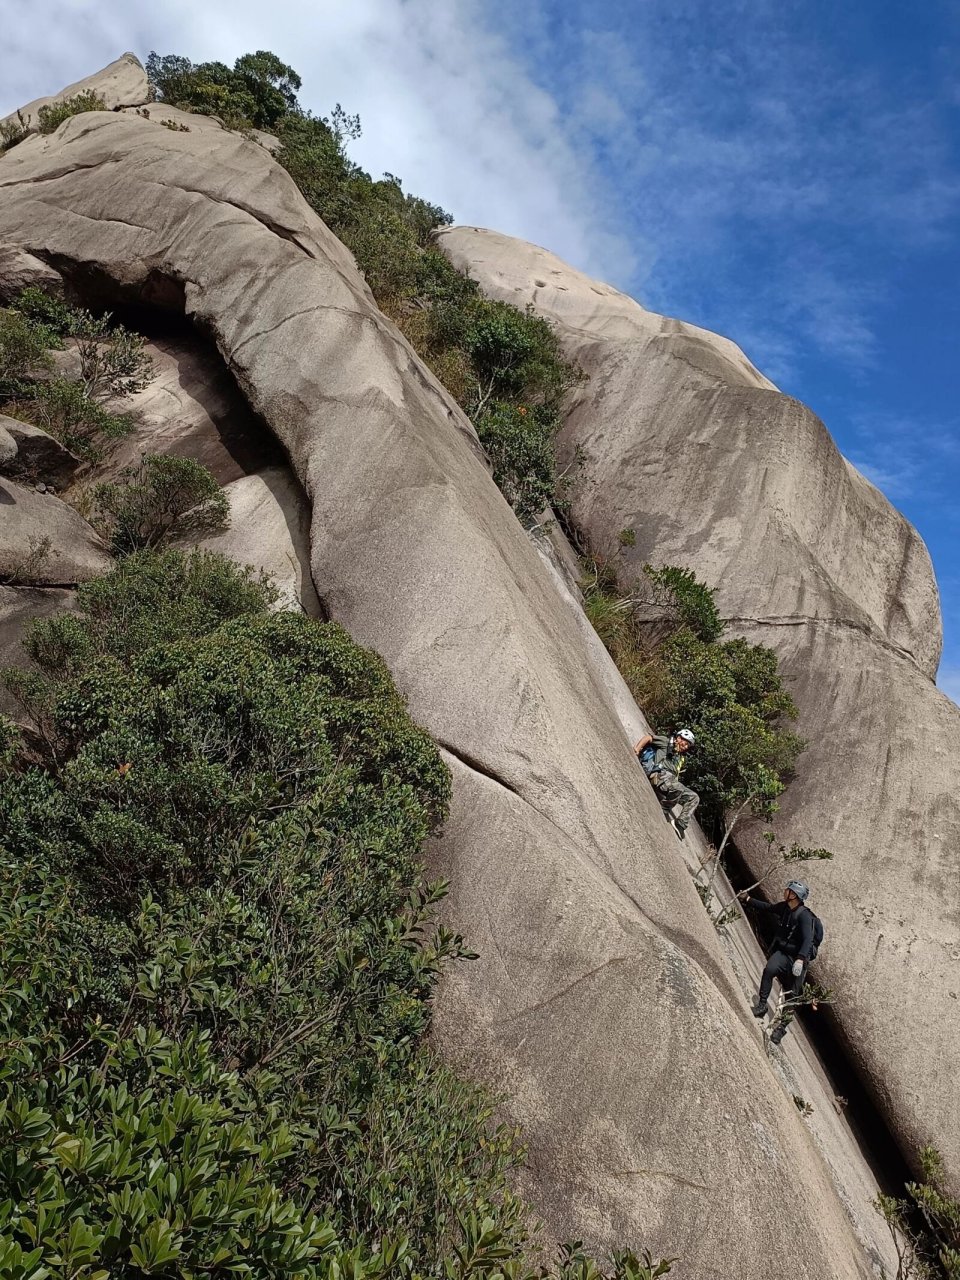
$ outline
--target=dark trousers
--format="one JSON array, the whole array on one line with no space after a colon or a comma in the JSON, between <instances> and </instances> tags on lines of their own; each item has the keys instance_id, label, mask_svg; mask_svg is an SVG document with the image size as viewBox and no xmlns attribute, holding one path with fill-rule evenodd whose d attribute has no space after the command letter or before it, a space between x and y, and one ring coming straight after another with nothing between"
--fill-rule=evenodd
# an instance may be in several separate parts
<instances>
[{"instance_id":1,"label":"dark trousers","mask_svg":"<svg viewBox=\"0 0 960 1280\"><path fill-rule=\"evenodd\" d=\"M805 967L799 978L793 978L792 967L797 958L775 949L769 956L761 977L759 991L759 1003L766 1003L770 995L774 977L778 980L787 996L798 994L802 990L805 973Z\"/></svg>"}]
</instances>

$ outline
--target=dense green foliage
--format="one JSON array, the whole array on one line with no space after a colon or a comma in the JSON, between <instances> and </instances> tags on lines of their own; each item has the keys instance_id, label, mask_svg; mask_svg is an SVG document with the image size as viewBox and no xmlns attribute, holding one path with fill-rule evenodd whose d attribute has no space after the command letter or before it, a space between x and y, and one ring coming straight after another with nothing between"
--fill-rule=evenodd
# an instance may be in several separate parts
<instances>
[{"instance_id":1,"label":"dense green foliage","mask_svg":"<svg viewBox=\"0 0 960 1280\"><path fill-rule=\"evenodd\" d=\"M114 411L112 405L147 386L155 373L141 336L112 321L109 315L97 316L32 288L24 291L8 309L0 309L0 409L7 414L36 424L86 460L98 458L104 442L129 434L132 425L128 416ZM76 374L54 373L50 350L62 350L68 344L76 356Z\"/></svg>"},{"instance_id":2,"label":"dense green foliage","mask_svg":"<svg viewBox=\"0 0 960 1280\"><path fill-rule=\"evenodd\" d=\"M152 51L146 62L147 75L163 100L182 107L222 118L229 127L270 129L288 112L297 108L296 92L302 84L298 75L271 52L259 51L238 58L232 68L216 61L194 65L188 59L172 55L162 57Z\"/></svg>"},{"instance_id":3,"label":"dense green foliage","mask_svg":"<svg viewBox=\"0 0 960 1280\"><path fill-rule=\"evenodd\" d=\"M662 728L687 726L694 730L698 745L685 761L684 782L699 792L702 804L697 816L708 832L719 837L745 811L770 818L805 743L785 726L798 712L778 673L776 655L771 649L739 639L721 641L723 626L711 591L688 570L669 565L655 570L648 566L629 592L620 588L617 556L586 559L585 600L586 611L650 722Z\"/></svg>"},{"instance_id":4,"label":"dense green foliage","mask_svg":"<svg viewBox=\"0 0 960 1280\"><path fill-rule=\"evenodd\" d=\"M507 1186L519 1154L514 1135L492 1121L489 1101L440 1066L424 1044L431 990L442 961L464 954L461 941L431 923L442 888L424 881L419 850L446 812L450 780L432 740L412 723L380 659L356 646L339 626L268 610L275 593L219 556L137 552L79 592L79 612L36 623L27 641L34 668L6 678L33 722L23 738L5 727L0 753L0 1268L12 1280L225 1276L278 1277L536 1275L523 1261L528 1213ZM598 1272L573 1254L559 1264L563 1280L590 1280ZM614 1269L625 1280L664 1272L624 1254Z\"/></svg>"},{"instance_id":5,"label":"dense green foliage","mask_svg":"<svg viewBox=\"0 0 960 1280\"><path fill-rule=\"evenodd\" d=\"M146 67L160 99L191 110L213 111L238 129L255 125L272 128L283 144L277 156L314 210L353 253L377 301L471 417L492 464L495 479L525 524L533 523L550 501L562 505L566 486L558 471L554 444L563 396L578 374L563 358L555 333L547 322L530 312L482 298L474 282L455 269L432 242L432 230L452 220L441 208L403 191L401 181L390 173L376 181L348 158L347 143L359 135L359 120L338 107L325 119L303 111L295 101L300 77L271 54L261 52L237 60L232 70L221 63L194 64L182 57L151 54Z\"/></svg>"},{"instance_id":6,"label":"dense green foliage","mask_svg":"<svg viewBox=\"0 0 960 1280\"><path fill-rule=\"evenodd\" d=\"M155 548L172 540L189 537L197 540L223 530L229 525L229 501L209 469L192 459L169 455L146 454L137 467L127 470L120 481L97 485L92 492L93 509L92 522L109 540L116 555L125 555L140 549Z\"/></svg>"},{"instance_id":7,"label":"dense green foliage","mask_svg":"<svg viewBox=\"0 0 960 1280\"><path fill-rule=\"evenodd\" d=\"M920 1151L921 1179L906 1185L907 1197L902 1198L881 1194L875 1204L888 1224L897 1250L899 1262L897 1276L890 1280L960 1280L960 1201L946 1193L942 1159L938 1151L928 1146Z\"/></svg>"},{"instance_id":8,"label":"dense green foliage","mask_svg":"<svg viewBox=\"0 0 960 1280\"><path fill-rule=\"evenodd\" d=\"M106 110L106 104L104 98L93 90L87 90L75 96L63 99L40 107L38 113L38 125L40 134L51 134L67 119L80 113Z\"/></svg>"}]
</instances>

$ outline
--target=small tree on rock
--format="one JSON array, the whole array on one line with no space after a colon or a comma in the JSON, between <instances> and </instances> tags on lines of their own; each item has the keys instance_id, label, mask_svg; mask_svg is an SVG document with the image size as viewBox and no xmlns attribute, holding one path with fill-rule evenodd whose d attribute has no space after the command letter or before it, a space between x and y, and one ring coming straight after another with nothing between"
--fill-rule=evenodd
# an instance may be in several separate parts
<instances>
[{"instance_id":1,"label":"small tree on rock","mask_svg":"<svg viewBox=\"0 0 960 1280\"><path fill-rule=\"evenodd\" d=\"M205 537L223 530L229 525L229 505L225 495L208 469L194 460L170 455L145 455L139 466L127 471L123 482L104 483L93 489L94 522L111 541L115 553L122 556L141 549L156 548L177 539Z\"/></svg>"}]
</instances>

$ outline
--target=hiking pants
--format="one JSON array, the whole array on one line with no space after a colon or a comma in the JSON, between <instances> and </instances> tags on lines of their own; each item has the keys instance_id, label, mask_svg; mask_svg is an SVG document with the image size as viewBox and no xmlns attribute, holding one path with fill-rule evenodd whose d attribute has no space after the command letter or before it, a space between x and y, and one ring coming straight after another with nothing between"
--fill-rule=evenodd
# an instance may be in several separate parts
<instances>
[{"instance_id":1,"label":"hiking pants","mask_svg":"<svg viewBox=\"0 0 960 1280\"><path fill-rule=\"evenodd\" d=\"M669 809L675 806L680 806L680 814L678 821L683 827L687 826L699 803L699 797L696 792L680 783L676 777L667 773L660 773L658 777L658 782L654 784L662 803Z\"/></svg>"},{"instance_id":2,"label":"hiking pants","mask_svg":"<svg viewBox=\"0 0 960 1280\"><path fill-rule=\"evenodd\" d=\"M759 1003L766 1003L769 998L774 978L778 979L784 992L788 997L802 992L806 971L806 964L799 978L794 978L792 968L797 957L788 955L781 951L775 950L769 956L761 977L759 991Z\"/></svg>"}]
</instances>

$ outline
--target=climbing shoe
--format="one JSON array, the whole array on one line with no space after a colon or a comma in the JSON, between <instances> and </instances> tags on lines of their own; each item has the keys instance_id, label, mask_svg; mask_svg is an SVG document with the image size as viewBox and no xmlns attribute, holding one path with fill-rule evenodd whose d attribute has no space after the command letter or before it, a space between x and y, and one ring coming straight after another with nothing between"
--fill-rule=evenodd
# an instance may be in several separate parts
<instances>
[{"instance_id":1,"label":"climbing shoe","mask_svg":"<svg viewBox=\"0 0 960 1280\"><path fill-rule=\"evenodd\" d=\"M753 1016L760 1018L764 1017L768 1011L768 1003L757 1000L752 1009Z\"/></svg>"},{"instance_id":2,"label":"climbing shoe","mask_svg":"<svg viewBox=\"0 0 960 1280\"><path fill-rule=\"evenodd\" d=\"M770 1035L770 1040L772 1044L779 1045L782 1041L786 1034L787 1028L781 1025L775 1028Z\"/></svg>"}]
</instances>

